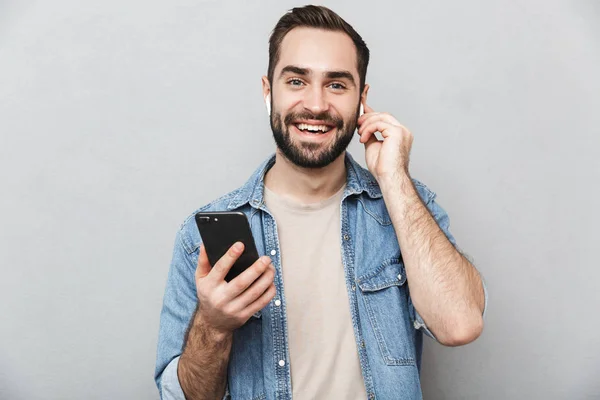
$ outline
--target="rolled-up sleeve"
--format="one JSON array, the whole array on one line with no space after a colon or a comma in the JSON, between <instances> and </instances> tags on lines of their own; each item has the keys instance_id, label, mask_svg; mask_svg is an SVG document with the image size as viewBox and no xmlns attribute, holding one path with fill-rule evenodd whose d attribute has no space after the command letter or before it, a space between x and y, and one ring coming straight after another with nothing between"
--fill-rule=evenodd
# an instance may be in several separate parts
<instances>
[{"instance_id":1,"label":"rolled-up sleeve","mask_svg":"<svg viewBox=\"0 0 600 400\"><path fill-rule=\"evenodd\" d=\"M459 252L464 255L461 250L457 247L455 239L451 233L449 227L450 223L448 214L445 211L435 200L435 194L431 193L430 199L425 204L438 225L450 242ZM413 322L414 328L423 331L428 336L437 341L435 336L426 325L423 319L414 306L411 299L409 297L409 311L413 317ZM484 294L484 308L482 316L485 319L488 301L488 294L486 284L483 276L479 273Z\"/></svg>"},{"instance_id":2,"label":"rolled-up sleeve","mask_svg":"<svg viewBox=\"0 0 600 400\"><path fill-rule=\"evenodd\" d=\"M177 372L179 357L182 352L184 337L190 321L197 305L197 297L194 278L198 255L198 251L189 252L182 239L184 232L181 228L176 236L161 312L155 373L155 381L162 400L186 400L179 383Z\"/></svg>"},{"instance_id":3,"label":"rolled-up sleeve","mask_svg":"<svg viewBox=\"0 0 600 400\"><path fill-rule=\"evenodd\" d=\"M161 399L166 400L185 400L185 396L179 382L177 373L179 358L179 356L170 362L164 370L161 377L160 384L160 391Z\"/></svg>"}]
</instances>

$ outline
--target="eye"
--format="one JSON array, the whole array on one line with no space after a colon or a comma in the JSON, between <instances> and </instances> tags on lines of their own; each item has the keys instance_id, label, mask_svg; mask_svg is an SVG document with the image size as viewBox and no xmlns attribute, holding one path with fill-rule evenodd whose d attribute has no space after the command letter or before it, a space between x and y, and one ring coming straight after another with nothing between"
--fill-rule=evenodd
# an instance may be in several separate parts
<instances>
[{"instance_id":1,"label":"eye","mask_svg":"<svg viewBox=\"0 0 600 400\"><path fill-rule=\"evenodd\" d=\"M335 90L341 90L345 89L345 87L342 83L336 82L331 84L330 83L330 87Z\"/></svg>"},{"instance_id":2,"label":"eye","mask_svg":"<svg viewBox=\"0 0 600 400\"><path fill-rule=\"evenodd\" d=\"M304 84L303 83L300 79L295 78L291 78L287 83L292 86L298 87Z\"/></svg>"}]
</instances>

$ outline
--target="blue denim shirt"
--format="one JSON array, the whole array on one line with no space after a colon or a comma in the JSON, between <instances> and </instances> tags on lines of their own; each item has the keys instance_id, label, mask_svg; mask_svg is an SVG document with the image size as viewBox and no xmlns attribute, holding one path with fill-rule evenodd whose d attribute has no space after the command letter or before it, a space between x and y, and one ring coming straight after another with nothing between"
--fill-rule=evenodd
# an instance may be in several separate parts
<instances>
[{"instance_id":1,"label":"blue denim shirt","mask_svg":"<svg viewBox=\"0 0 600 400\"><path fill-rule=\"evenodd\" d=\"M371 173L355 162L350 154L346 152L345 159L347 178L346 187L342 197L340 242L354 334L365 386L369 399L422 399L419 374L424 333L435 339L412 304L401 252L390 217L386 209L380 188ZM263 202L264 175L276 160L274 154L262 164L242 187L195 211L183 223L177 233L161 314L155 379L162 399L185 399L177 375L177 365L183 346L184 335L197 304L197 298L194 277L201 240L193 215L199 211L242 211L247 215L259 254L270 256L277 271L275 279L277 294L267 306L234 332L228 370L228 380L225 398L240 399L291 399L292 394L286 311L286 301L282 276L280 252L276 223ZM453 246L455 241L449 230L448 214L434 201L435 194L420 182L413 180L419 195Z\"/></svg>"}]
</instances>

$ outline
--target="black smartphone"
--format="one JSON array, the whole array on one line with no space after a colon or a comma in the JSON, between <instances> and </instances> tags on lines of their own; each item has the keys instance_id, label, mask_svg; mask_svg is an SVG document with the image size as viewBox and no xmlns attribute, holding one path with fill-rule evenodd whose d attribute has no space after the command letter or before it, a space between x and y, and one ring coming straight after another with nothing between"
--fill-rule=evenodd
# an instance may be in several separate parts
<instances>
[{"instance_id":1,"label":"black smartphone","mask_svg":"<svg viewBox=\"0 0 600 400\"><path fill-rule=\"evenodd\" d=\"M244 250L241 256L237 260L228 273L225 280L229 282L253 264L259 258L248 220L245 214L241 212L198 212L195 216L196 223L207 253L210 264L214 266L217 261L222 258L235 242L241 241L244 245Z\"/></svg>"}]
</instances>

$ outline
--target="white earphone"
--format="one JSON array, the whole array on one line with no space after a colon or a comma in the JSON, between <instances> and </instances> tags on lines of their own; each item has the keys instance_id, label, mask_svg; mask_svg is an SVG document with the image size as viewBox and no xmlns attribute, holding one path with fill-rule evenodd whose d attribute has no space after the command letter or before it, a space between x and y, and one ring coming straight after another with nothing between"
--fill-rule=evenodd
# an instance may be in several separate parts
<instances>
[{"instance_id":1,"label":"white earphone","mask_svg":"<svg viewBox=\"0 0 600 400\"><path fill-rule=\"evenodd\" d=\"M364 107L361 101L359 109L359 117L363 115L364 113Z\"/></svg>"},{"instance_id":2,"label":"white earphone","mask_svg":"<svg viewBox=\"0 0 600 400\"><path fill-rule=\"evenodd\" d=\"M265 103L269 117L271 114L270 96L270 95L271 94L267 95L265 99Z\"/></svg>"}]
</instances>

